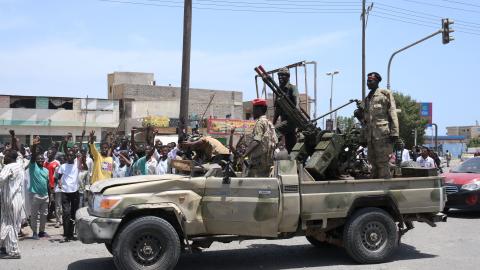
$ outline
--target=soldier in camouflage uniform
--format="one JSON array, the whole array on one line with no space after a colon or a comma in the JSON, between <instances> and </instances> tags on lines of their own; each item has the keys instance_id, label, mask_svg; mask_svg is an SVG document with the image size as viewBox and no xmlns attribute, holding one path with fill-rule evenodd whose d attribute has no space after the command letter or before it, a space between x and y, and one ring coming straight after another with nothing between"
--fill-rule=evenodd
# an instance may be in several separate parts
<instances>
[{"instance_id":1,"label":"soldier in camouflage uniform","mask_svg":"<svg viewBox=\"0 0 480 270\"><path fill-rule=\"evenodd\" d=\"M290 120L288 115L283 111L281 109L275 102L275 107L274 114L273 123L278 131L284 136L285 142L285 147L289 153L290 153L297 141L296 134L296 127L294 123ZM295 85L290 84L289 80L290 78L290 73L288 68L283 68L278 71L278 75L279 85L281 89L286 95L293 104L294 106L298 108L299 94L297 89ZM278 117L281 117L281 122L277 124Z\"/></svg>"},{"instance_id":2,"label":"soldier in camouflage uniform","mask_svg":"<svg viewBox=\"0 0 480 270\"><path fill-rule=\"evenodd\" d=\"M253 116L256 121L253 131L252 136L253 137L243 157L248 157L249 161L249 165L247 169L247 177L268 177L273 163L273 156L274 150L278 141L273 124L266 118L267 106L267 102L263 99L256 99L252 101L253 107Z\"/></svg>"},{"instance_id":3,"label":"soldier in camouflage uniform","mask_svg":"<svg viewBox=\"0 0 480 270\"><path fill-rule=\"evenodd\" d=\"M393 151L393 144L398 141L399 131L399 127L394 97L390 90L379 88L379 83L382 78L377 72L368 73L367 85L370 91L362 105L363 109L363 121L366 126L366 136L368 148L368 153L367 157L372 167L372 178L384 178L388 179L392 177L389 168L389 156Z\"/></svg>"}]
</instances>

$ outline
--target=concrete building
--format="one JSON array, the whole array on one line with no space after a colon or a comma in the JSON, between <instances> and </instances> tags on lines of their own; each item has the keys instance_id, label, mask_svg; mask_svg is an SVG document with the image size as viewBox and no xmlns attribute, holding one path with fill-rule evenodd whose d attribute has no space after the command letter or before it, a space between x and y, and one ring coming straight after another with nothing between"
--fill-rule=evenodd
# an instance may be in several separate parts
<instances>
[{"instance_id":1,"label":"concrete building","mask_svg":"<svg viewBox=\"0 0 480 270\"><path fill-rule=\"evenodd\" d=\"M447 130L447 135L452 136L464 136L466 140L469 140L473 138L477 138L480 137L480 125L476 124L477 125L465 126L451 126L446 128Z\"/></svg>"},{"instance_id":2,"label":"concrete building","mask_svg":"<svg viewBox=\"0 0 480 270\"><path fill-rule=\"evenodd\" d=\"M108 95L109 99L119 100L120 116L120 126L119 131L128 132L134 127L141 127L143 119L150 116L161 117L166 118L169 123L168 127L162 128L161 132L168 133L174 133L178 124L178 120L180 104L180 87L164 86L156 86L153 73L114 72L108 75ZM189 97L189 111L190 119L199 121L203 115L203 119L214 118L233 118L242 119L243 115L242 91L228 91L190 88Z\"/></svg>"},{"instance_id":3,"label":"concrete building","mask_svg":"<svg viewBox=\"0 0 480 270\"><path fill-rule=\"evenodd\" d=\"M86 131L94 130L98 139L102 134L105 129L112 129L117 128L119 121L119 110L118 101L102 99L90 99L66 97L26 96L16 96L0 95L0 142L8 142L10 139L9 130L14 129L20 142L29 145L32 140L34 135L40 135L42 140L42 144L47 145L52 141L60 141L69 132L71 132L75 141L79 141L85 124Z\"/></svg>"}]
</instances>

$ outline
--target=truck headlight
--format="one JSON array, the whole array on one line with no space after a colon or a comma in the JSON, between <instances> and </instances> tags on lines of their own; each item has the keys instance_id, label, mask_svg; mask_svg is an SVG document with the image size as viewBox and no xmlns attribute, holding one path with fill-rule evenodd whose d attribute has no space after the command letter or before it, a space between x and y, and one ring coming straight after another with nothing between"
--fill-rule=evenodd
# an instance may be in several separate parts
<instances>
[{"instance_id":1,"label":"truck headlight","mask_svg":"<svg viewBox=\"0 0 480 270\"><path fill-rule=\"evenodd\" d=\"M108 211L112 209L118 205L121 202L122 198L121 196L114 196L116 195L110 196L105 196L101 194L97 194L99 195L94 195L93 199L92 210L96 212L103 212Z\"/></svg>"},{"instance_id":2,"label":"truck headlight","mask_svg":"<svg viewBox=\"0 0 480 270\"><path fill-rule=\"evenodd\" d=\"M461 189L466 190L472 191L477 190L479 190L480 188L480 183L479 181L475 181L464 185L462 185Z\"/></svg>"}]
</instances>

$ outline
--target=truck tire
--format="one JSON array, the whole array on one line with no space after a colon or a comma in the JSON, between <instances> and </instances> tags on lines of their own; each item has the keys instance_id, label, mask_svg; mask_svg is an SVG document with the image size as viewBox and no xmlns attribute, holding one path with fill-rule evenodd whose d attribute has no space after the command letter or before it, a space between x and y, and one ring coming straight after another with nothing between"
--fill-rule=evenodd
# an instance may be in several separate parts
<instances>
[{"instance_id":1,"label":"truck tire","mask_svg":"<svg viewBox=\"0 0 480 270\"><path fill-rule=\"evenodd\" d=\"M117 269L126 270L135 270L140 269L144 270L155 269L173 269L177 263L180 255L181 248L179 237L176 231L169 222L161 218L153 216L147 216L130 221L121 231L114 242L113 251L113 258Z\"/></svg>"},{"instance_id":2,"label":"truck tire","mask_svg":"<svg viewBox=\"0 0 480 270\"><path fill-rule=\"evenodd\" d=\"M332 246L332 245L326 242L317 240L315 237L311 236L306 236L306 238L310 244L311 244L315 247L320 248L328 247Z\"/></svg>"},{"instance_id":3,"label":"truck tire","mask_svg":"<svg viewBox=\"0 0 480 270\"><path fill-rule=\"evenodd\" d=\"M398 244L398 236L397 227L392 217L384 210L377 208L370 207L359 210L349 219L344 228L343 240L346 251L356 262L364 264L378 263L385 262L392 254Z\"/></svg>"}]
</instances>

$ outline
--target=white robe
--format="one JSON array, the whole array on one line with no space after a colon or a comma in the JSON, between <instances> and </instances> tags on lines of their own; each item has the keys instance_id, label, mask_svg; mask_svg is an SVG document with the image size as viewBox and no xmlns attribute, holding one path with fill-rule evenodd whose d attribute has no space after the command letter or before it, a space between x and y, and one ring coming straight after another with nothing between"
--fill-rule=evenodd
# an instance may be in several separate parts
<instances>
[{"instance_id":1,"label":"white robe","mask_svg":"<svg viewBox=\"0 0 480 270\"><path fill-rule=\"evenodd\" d=\"M18 234L21 228L23 205L24 204L23 197L23 187L25 174L22 164L14 162L6 165L3 168L0 172L0 187L1 191L0 198L1 209L0 218L0 246L6 248L7 253L11 255L15 254L19 254L18 243Z\"/></svg>"}]
</instances>

